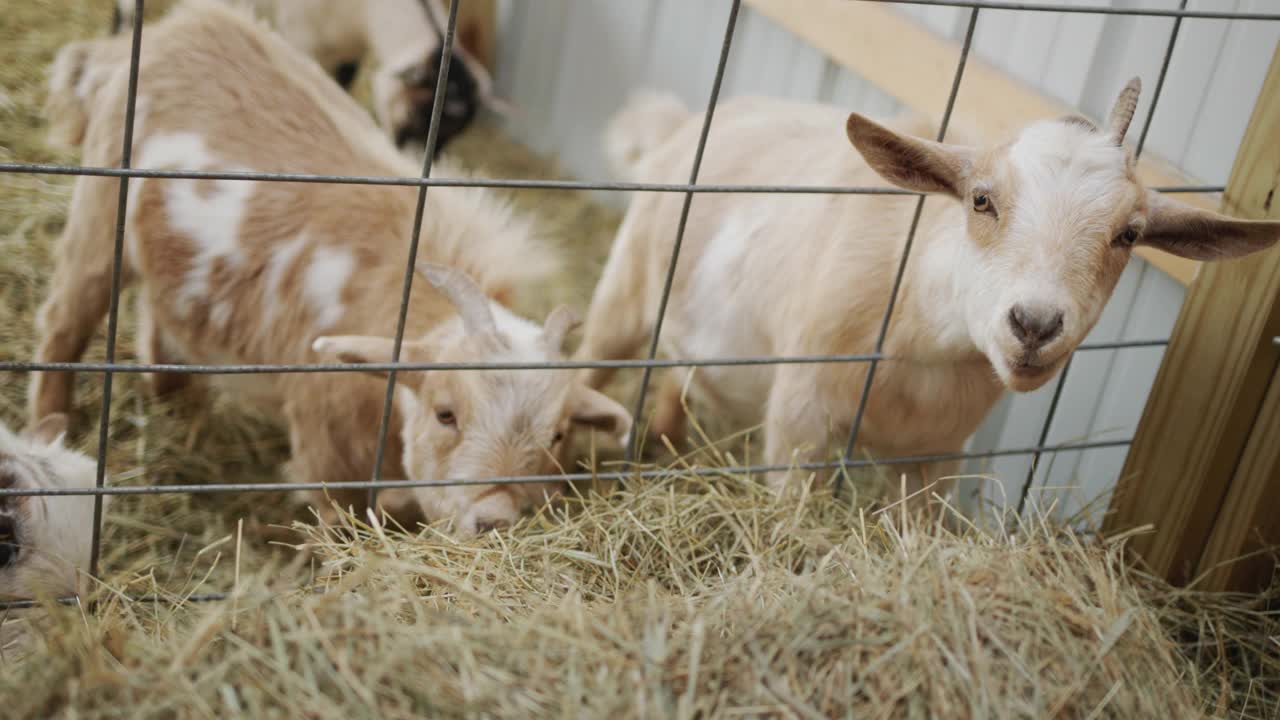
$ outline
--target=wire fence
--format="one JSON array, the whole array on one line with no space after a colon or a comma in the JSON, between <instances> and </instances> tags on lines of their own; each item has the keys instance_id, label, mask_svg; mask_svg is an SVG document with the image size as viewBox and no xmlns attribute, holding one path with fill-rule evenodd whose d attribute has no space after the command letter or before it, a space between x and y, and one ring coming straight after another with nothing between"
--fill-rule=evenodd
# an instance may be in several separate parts
<instances>
[{"instance_id":1,"label":"wire fence","mask_svg":"<svg viewBox=\"0 0 1280 720\"><path fill-rule=\"evenodd\" d=\"M0 372L73 371L103 373L103 397L99 414L95 485L91 488L0 489L0 496L94 496L94 511L89 576L99 578L103 497L110 495L269 493L303 490L367 490L371 507L377 490L496 483L534 483L565 480L658 478L676 473L712 477L783 470L844 470L852 468L1016 456L1034 457L1017 503L1021 513L1040 457L1047 454L1129 446L1131 440L1045 444L1071 363L1062 370L1037 444L989 451L863 459L854 456L877 366L893 359L882 352L923 208L923 194L891 187L698 184L699 174L737 26L741 0L731 0L714 76L687 184L432 177L432 165L446 93L435 93L421 174L417 177L346 176L326 174L163 170L131 167L140 53L143 33L144 0L134 0L127 101L120 167L15 163L0 163L0 173L112 177L119 178L105 362L0 362ZM126 363L116 362L120 288L129 182L135 178L282 182L418 187L417 200L401 294L391 363L361 363L204 365ZM840 459L823 462L666 470L636 468L636 432L617 471L477 479L385 480L381 473L399 371L522 370L609 368L643 370L633 408L634 426L640 429L652 373L659 368L802 364L816 363L868 363L868 369L852 426ZM400 363L427 192L435 186L580 191L684 193L683 204L646 358L637 360L474 363ZM873 353L771 357L658 359L665 314L694 196L701 193L873 195L918 197ZM229 374L362 372L371 370L387 371L388 377L378 432L376 456L371 479L321 483L242 483L106 486L106 472L113 377L119 373ZM1140 155L1155 114L1183 19L1280 21L1280 13L1189 11L1185 0L1175 9L1086 6L981 0L845 0L963 8L971 10L937 139L945 139L982 9L1166 17L1174 20L1149 110L1135 152ZM463 0L451 0L444 23L426 9L443 45L436 88L447 88L459 8ZM1157 347L1167 344L1165 338L1082 344L1075 352ZM132 596L134 602L197 602L227 599L227 593ZM1163 193L1221 193L1223 186L1187 185L1152 188ZM34 600L0 601L0 609L30 607Z\"/></svg>"}]
</instances>

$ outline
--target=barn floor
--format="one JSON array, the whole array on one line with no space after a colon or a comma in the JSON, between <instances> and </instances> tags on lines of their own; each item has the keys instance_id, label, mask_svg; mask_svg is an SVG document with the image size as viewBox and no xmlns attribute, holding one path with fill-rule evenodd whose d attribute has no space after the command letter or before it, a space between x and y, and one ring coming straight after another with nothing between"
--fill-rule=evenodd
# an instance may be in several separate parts
<instances>
[{"instance_id":1,"label":"barn floor","mask_svg":"<svg viewBox=\"0 0 1280 720\"><path fill-rule=\"evenodd\" d=\"M1280 717L1280 620L1265 610L1275 597L1227 598L1179 591L1121 567L1118 545L1081 539L1044 525L954 532L938 528L894 529L887 516L870 516L820 490L775 500L741 477L700 480L681 474L677 461L667 478L571 499L563 509L529 520L510 533L459 544L427 528L411 534L369 526L352 517L343 531L305 527L294 537L303 550L268 542L269 528L310 519L260 495L122 497L110 508L104 533L104 586L97 615L59 608L36 628L26 658L7 653L0 683L8 717L364 717L553 715L640 717L667 716L1138 717ZM113 394L109 464L115 484L275 481L287 439L272 422L225 402L157 401L144 396L139 376L120 375ZM106 29L110 3L35 0L9 4L0 16L0 161L75 162L43 144L43 70L61 43ZM52 265L50 249L64 218L71 178L0 174L0 360L27 360L33 353L33 316ZM541 232L564 241L568 266L544 302L586 303L619 216L579 192L519 191L512 200L536 215ZM481 175L549 179L557 169L489 125L461 137L450 152ZM78 446L94 452L101 377L85 375L77 382ZM27 378L11 374L0 387L0 421L20 427ZM120 356L133 359L133 316L127 297L121 313ZM231 590L234 599L209 605L182 601L192 593ZM121 601L119 593L163 595L174 602L139 605ZM705 448L699 463L733 462ZM87 359L102 359L101 337Z\"/></svg>"}]
</instances>

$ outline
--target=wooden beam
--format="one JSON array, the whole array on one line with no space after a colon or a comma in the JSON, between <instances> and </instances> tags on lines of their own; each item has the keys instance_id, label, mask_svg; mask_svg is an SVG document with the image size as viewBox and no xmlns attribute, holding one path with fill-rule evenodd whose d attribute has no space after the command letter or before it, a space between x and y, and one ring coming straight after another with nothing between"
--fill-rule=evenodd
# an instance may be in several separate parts
<instances>
[{"instance_id":1,"label":"wooden beam","mask_svg":"<svg viewBox=\"0 0 1280 720\"><path fill-rule=\"evenodd\" d=\"M1275 570L1275 558L1263 550L1280 545L1280 513L1276 513L1276 498L1280 497L1280 366L1270 379L1270 386L1221 510L1218 515L1199 569L1203 577L1201 586L1206 589L1255 592L1269 585Z\"/></svg>"},{"instance_id":2,"label":"wooden beam","mask_svg":"<svg viewBox=\"0 0 1280 720\"><path fill-rule=\"evenodd\" d=\"M1280 351L1272 341L1280 331L1280 248L1242 259L1206 264L1189 290L1149 398L1103 530L1113 532L1152 523L1156 532L1134 538L1132 547L1154 571L1180 583L1246 549L1257 528L1275 531L1274 489L1280 484L1275 455L1277 420L1275 380ZM1277 48L1227 184L1225 210L1235 216L1280 219L1280 202L1274 202L1280 183L1280 52ZM1214 578L1223 588L1240 575L1220 569Z\"/></svg>"},{"instance_id":3,"label":"wooden beam","mask_svg":"<svg viewBox=\"0 0 1280 720\"><path fill-rule=\"evenodd\" d=\"M960 45L938 36L911 19L885 5L844 0L744 0L747 5L808 42L836 62L858 74L912 110L939 121L944 112L959 55ZM980 127L994 135L1007 136L1034 121L1077 111L1024 85L975 55L970 54L953 116L964 126ZM1200 184L1146 152L1137 167L1142 181L1151 187ZM1186 286L1195 278L1199 263L1148 248L1140 248L1136 254ZM1182 194L1178 199L1205 208L1218 208L1219 195ZM1120 83L1128 78L1117 78L1117 92Z\"/></svg>"}]
</instances>

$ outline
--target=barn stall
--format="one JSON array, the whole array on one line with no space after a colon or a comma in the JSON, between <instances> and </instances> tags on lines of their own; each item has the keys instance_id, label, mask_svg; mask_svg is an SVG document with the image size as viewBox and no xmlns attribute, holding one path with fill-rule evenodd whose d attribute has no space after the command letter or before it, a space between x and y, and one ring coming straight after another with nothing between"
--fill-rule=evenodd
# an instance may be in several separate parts
<instances>
[{"instance_id":1,"label":"barn stall","mask_svg":"<svg viewBox=\"0 0 1280 720\"><path fill-rule=\"evenodd\" d=\"M266 513L252 499L171 495L130 499L107 516L102 572L121 592L165 601L161 630L123 598L103 613L115 622L97 626L95 662L179 665L178 657L204 659L223 685L202 687L230 710L269 703L235 664L246 656L193 641L180 657L162 649L186 627L179 618L191 601L243 598L265 623L242 631L222 606L207 613L217 643L279 644L274 606L257 571L279 565L306 587L360 588L368 598L403 604L418 629L437 627L438 619L418 606L491 616L460 635L480 659L466 660L484 691L459 685L445 702L516 712L496 688L502 672L525 672L519 662L491 657L516 609L515 645L540 658L536 625L579 622L603 611L620 632L677 633L659 673L638 686L609 686L617 696L652 693L653 707L682 707L662 694L678 685L692 706L725 709L678 669L681 661L697 662L708 617L722 623L758 590L712 583L721 597L687 617L633 596L646 580L658 583L664 598L689 596L713 574L737 575L752 561L812 570L832 548L943 557L954 547L987 559L998 575L1018 542L1010 524L991 537L947 534L916 544L806 499L794 510L806 525L788 525L751 490L729 481L730 500L694 483L671 497L718 519L698 533L699 514L675 507L638 483L606 497L589 496L575 516L532 521L525 538L492 545L493 553L461 551L433 534L393 535L353 517L356 540L309 528L304 535L314 554L305 568L292 551L252 540L293 517ZM1231 173L1276 48L1277 22L1178 15L1174 3L1147 3L1156 15L1092 14L816 1L804 4L744 1L725 66L722 96L752 93L818 100L877 115L905 110L941 115L961 48L972 25L971 56L954 98L956 123L1003 130L1071 107L1100 117L1121 80L1134 72L1160 91L1159 112L1150 115L1150 90L1139 109L1148 184L1190 189L1212 207L1236 178ZM495 4L492 41L499 92L517 105L509 120L486 122L462 137L453 153L485 177L609 181L598 145L603 125L631 88L653 86L674 90L692 107L706 107L730 4L548 2ZM1092 528L1123 470L1144 409L1197 268L1153 253L1131 263L1104 316L1062 380L1031 395L1006 398L970 443L969 471L993 478L971 481L961 496L974 516L1014 507L1047 526L1066 520ZM1263 653L1228 669L1221 653L1206 662L1196 641L1177 648L1188 622L1246 648L1266 647L1268 616L1164 585L1147 576L1123 576L1121 603L1087 625L1131 640L1128 625L1141 612L1141 658L1161 657L1174 678L1187 652L1217 685L1217 695L1173 696L1129 669L1101 684L1081 666L1063 695L1038 686L1027 706L1004 704L1027 688L996 683L961 692L943 685L866 688L834 700L821 682L778 689L757 676L741 691L781 713L790 692L822 709L852 707L943 712L980 701L1000 714L1039 714L1059 704L1083 715L1096 708L1118 714L1147 711L1165 701L1267 715L1257 690L1225 691L1271 671ZM150 400L127 374L119 374L107 455L113 485L271 480L287 443L273 423L235 406L193 407ZM31 315L42 293L49 241L58 229L69 186L57 176L5 175L8 215L6 359L31 359ZM101 32L104 13L59 7L52 17L14 16L14 67L27 71L9 82L4 161L74 163L41 143L39 71L62 41ZM508 193L573 253L569 272L535 307L556 299L585 304L625 198L616 193L520 189ZM852 613L874 600L863 583L842 578L826 591L858 597L858 602L806 612L797 607L821 585L771 587L802 623ZM337 638L350 654L361 631L394 638L398 626L346 607L298 635ZM1260 485L1223 477L1218 465L1198 493L1217 491L1215 505L1247 514ZM161 708L183 707L158 689L176 676L142 674L89 687L88 693L143 692ZM1119 564L1116 546L1073 546L1066 564L1086 578ZM585 663L627 666L625 644L557 655L571 676ZM537 557L537 576L573 577L520 594L498 589L538 583L506 566ZM366 688L406 678L337 669L330 682ZM298 704L330 698L330 684L290 677ZM1189 12L1266 14L1267 8L1232 2L1189 4ZM1265 350L1240 371L1238 383L1255 385L1254 419L1271 403L1248 370L1269 360ZM839 655L831 672L883 681L863 660ZM1184 520L1203 536L1193 554L1222 534L1200 508ZM101 378L85 372L79 398L87 419L101 396ZM18 374L6 394L6 422L21 424L23 384ZM1019 588L1030 614L1043 613L1045 577ZM1090 613L1104 596L1089 579L1067 593ZM81 649L52 648L66 677L77 677ZM543 708L577 697L571 687L522 698ZM595 564L621 559L628 582L596 578ZM940 655L913 654L899 673L949 662ZM553 617L550 602L569 591L585 599ZM427 633L415 651L445 652L448 638ZM988 576L969 566L953 601ZM697 534L715 538L712 564L705 567ZM1049 555L1062 552L1054 536L1031 533ZM762 522L770 532L746 538L732 528ZM633 526L604 508L613 503L636 513ZM777 538L802 529L808 538L790 549ZM1251 411L1231 398L1220 412L1232 417ZM1156 574L1186 573L1184 554ZM122 314L122 356L131 340L128 314ZM731 643L717 649L726 660L747 652ZM734 458L704 453L698 461L734 465ZM421 580L409 588L385 578L398 573ZM1221 539L1220 554L1253 538ZM800 644L779 651L799 658L812 649ZM447 686L459 671L435 666ZM82 447L97 451L94 433L83 433ZM667 569L651 563L653 555L675 558ZM498 596L498 609L469 595ZM486 562L483 579L463 567ZM1086 631L1081 653L1099 648ZM384 564L386 555L404 557L404 567ZM638 607L658 615L631 622Z\"/></svg>"}]
</instances>

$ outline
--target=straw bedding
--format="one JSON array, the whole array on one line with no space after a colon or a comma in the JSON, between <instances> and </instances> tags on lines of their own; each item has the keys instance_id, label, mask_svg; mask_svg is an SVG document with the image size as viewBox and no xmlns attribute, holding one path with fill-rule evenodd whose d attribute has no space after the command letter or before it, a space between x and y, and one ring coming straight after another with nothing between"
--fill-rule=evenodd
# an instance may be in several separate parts
<instances>
[{"instance_id":1,"label":"straw bedding","mask_svg":"<svg viewBox=\"0 0 1280 720\"><path fill-rule=\"evenodd\" d=\"M858 500L807 487L778 500L744 477L692 478L681 468L749 460L750 445L738 441L732 458L713 446L668 462L669 473L653 481L582 487L562 504L506 532L460 543L434 528L397 529L348 515L344 527L316 528L308 514L255 495L123 497L114 504L104 531L104 580L97 609L55 608L33 625L30 645L6 652L0 686L7 717L415 717L426 716L805 717L1280 717L1280 623L1270 608L1275 594L1227 598L1171 588L1121 564L1123 542L1079 537L1045 523L917 526L890 511L870 515ZM115 383L109 453L113 483L272 481L288 449L284 434L272 421L220 400L147 398L134 375L123 375ZM42 144L43 69L62 42L106 29L109 3L11 2L0 16L0 160L74 162ZM69 178L0 174L0 360L31 358L34 312L42 297L69 195ZM577 192L521 191L512 199L536 214L542 232L564 244L569 267L530 315L561 301L584 305L619 217ZM557 177L553 166L484 124L458 139L453 155L483 173L501 177ZM87 375L78 380L79 445L93 452L101 378ZM21 425L26 378L14 374L0 383L0 420ZM132 315L128 296L122 307L121 356L133 358ZM191 593L230 590L224 603L184 602ZM160 594L167 602L140 604L124 601L121 594ZM292 525L298 530L283 541L269 528ZM103 357L100 338L88 358Z\"/></svg>"}]
</instances>

